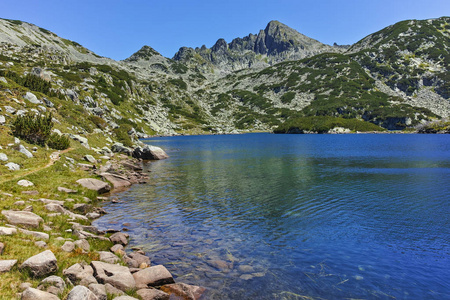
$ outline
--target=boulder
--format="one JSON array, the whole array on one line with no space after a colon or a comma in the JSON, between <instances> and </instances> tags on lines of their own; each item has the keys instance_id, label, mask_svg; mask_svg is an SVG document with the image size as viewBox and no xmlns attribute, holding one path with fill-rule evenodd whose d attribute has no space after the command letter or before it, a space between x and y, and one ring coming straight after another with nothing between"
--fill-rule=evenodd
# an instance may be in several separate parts
<instances>
[{"instance_id":1,"label":"boulder","mask_svg":"<svg viewBox=\"0 0 450 300\"><path fill-rule=\"evenodd\" d=\"M8 222L14 225L19 225L36 228L39 227L40 223L44 220L39 216L31 212L25 211L17 211L5 210L1 212L6 218Z\"/></svg>"},{"instance_id":2,"label":"boulder","mask_svg":"<svg viewBox=\"0 0 450 300\"><path fill-rule=\"evenodd\" d=\"M19 145L19 149L18 151L23 154L28 158L32 158L33 156L31 152L22 145Z\"/></svg>"},{"instance_id":3,"label":"boulder","mask_svg":"<svg viewBox=\"0 0 450 300\"><path fill-rule=\"evenodd\" d=\"M131 148L126 147L121 143L115 142L111 147L111 151L115 153L123 153L129 156L131 156L133 151Z\"/></svg>"},{"instance_id":4,"label":"boulder","mask_svg":"<svg viewBox=\"0 0 450 300\"><path fill-rule=\"evenodd\" d=\"M79 191L63 187L58 187L58 189L57 187L58 191L66 193L76 193Z\"/></svg>"},{"instance_id":5,"label":"boulder","mask_svg":"<svg viewBox=\"0 0 450 300\"><path fill-rule=\"evenodd\" d=\"M92 205L91 205L84 203L78 203L73 206L73 209L78 212L85 214L90 210L92 209Z\"/></svg>"},{"instance_id":6,"label":"boulder","mask_svg":"<svg viewBox=\"0 0 450 300\"><path fill-rule=\"evenodd\" d=\"M90 250L90 246L89 242L85 239L82 239L78 240L74 242L75 246L87 252L91 251Z\"/></svg>"},{"instance_id":7,"label":"boulder","mask_svg":"<svg viewBox=\"0 0 450 300\"><path fill-rule=\"evenodd\" d=\"M107 283L103 286L105 286L106 293L110 295L117 296L125 295L126 294L122 291L116 288L110 284L108 283Z\"/></svg>"},{"instance_id":8,"label":"boulder","mask_svg":"<svg viewBox=\"0 0 450 300\"><path fill-rule=\"evenodd\" d=\"M112 264L118 263L120 260L121 259L114 254L110 252L104 251L100 251L98 252L100 256L100 261Z\"/></svg>"},{"instance_id":9,"label":"boulder","mask_svg":"<svg viewBox=\"0 0 450 300\"><path fill-rule=\"evenodd\" d=\"M5 243L0 242L0 255L2 255L4 250L5 245L3 244Z\"/></svg>"},{"instance_id":10,"label":"boulder","mask_svg":"<svg viewBox=\"0 0 450 300\"><path fill-rule=\"evenodd\" d=\"M151 288L153 289L141 289L137 291L137 293L141 298L143 300L168 300L170 299L170 295L162 291L155 289Z\"/></svg>"},{"instance_id":11,"label":"boulder","mask_svg":"<svg viewBox=\"0 0 450 300\"><path fill-rule=\"evenodd\" d=\"M70 241L66 241L62 247L61 246L61 250L65 251L66 252L71 252L75 249L75 245L74 243Z\"/></svg>"},{"instance_id":12,"label":"boulder","mask_svg":"<svg viewBox=\"0 0 450 300\"><path fill-rule=\"evenodd\" d=\"M26 180L20 180L16 183L20 186L26 187L33 186L35 185L30 181Z\"/></svg>"},{"instance_id":13,"label":"boulder","mask_svg":"<svg viewBox=\"0 0 450 300\"><path fill-rule=\"evenodd\" d=\"M103 262L97 261L92 261L91 265L94 270L94 275L99 282L100 283L108 283L117 288L123 291L129 290L135 288L136 284L133 276L128 268L123 266L111 264Z\"/></svg>"},{"instance_id":14,"label":"boulder","mask_svg":"<svg viewBox=\"0 0 450 300\"><path fill-rule=\"evenodd\" d=\"M165 159L169 157L165 152L164 150L158 147L147 145L146 145L142 148L143 147L138 147L134 149L132 156L139 159L148 160L160 160Z\"/></svg>"},{"instance_id":15,"label":"boulder","mask_svg":"<svg viewBox=\"0 0 450 300\"><path fill-rule=\"evenodd\" d=\"M124 233L118 232L110 236L110 238L109 238L113 243L118 244L124 245L124 246L128 244L128 239L129 235Z\"/></svg>"},{"instance_id":16,"label":"boulder","mask_svg":"<svg viewBox=\"0 0 450 300\"><path fill-rule=\"evenodd\" d=\"M98 162L97 161L93 156L88 154L89 155L85 155L84 158L85 160L89 162L94 164Z\"/></svg>"},{"instance_id":17,"label":"boulder","mask_svg":"<svg viewBox=\"0 0 450 300\"><path fill-rule=\"evenodd\" d=\"M90 291L94 293L98 298L100 300L107 300L107 295L105 286L101 284L90 284L88 287Z\"/></svg>"},{"instance_id":18,"label":"boulder","mask_svg":"<svg viewBox=\"0 0 450 300\"><path fill-rule=\"evenodd\" d=\"M36 289L30 287L23 292L21 296L21 300L58 300L60 299L56 296L50 293L46 292Z\"/></svg>"},{"instance_id":19,"label":"boulder","mask_svg":"<svg viewBox=\"0 0 450 300\"><path fill-rule=\"evenodd\" d=\"M13 266L17 263L17 260L0 260L0 273L7 272L9 272Z\"/></svg>"},{"instance_id":20,"label":"boulder","mask_svg":"<svg viewBox=\"0 0 450 300\"><path fill-rule=\"evenodd\" d=\"M41 281L39 286L38 287L39 290L42 290L52 294L57 295L63 292L66 286L64 280L60 277L52 275L46 278Z\"/></svg>"},{"instance_id":21,"label":"boulder","mask_svg":"<svg viewBox=\"0 0 450 300\"><path fill-rule=\"evenodd\" d=\"M125 251L123 245L119 244L116 244L110 248L110 251L116 254L116 255L120 255L119 254L123 256L124 254L125 256Z\"/></svg>"},{"instance_id":22,"label":"boulder","mask_svg":"<svg viewBox=\"0 0 450 300\"><path fill-rule=\"evenodd\" d=\"M39 277L47 275L57 271L57 260L52 251L46 249L46 251L31 257L26 260L20 267L21 270L29 270L33 277Z\"/></svg>"},{"instance_id":23,"label":"boulder","mask_svg":"<svg viewBox=\"0 0 450 300\"><path fill-rule=\"evenodd\" d=\"M4 125L6 123L6 119L5 116L1 115L0 116L0 125Z\"/></svg>"},{"instance_id":24,"label":"boulder","mask_svg":"<svg viewBox=\"0 0 450 300\"><path fill-rule=\"evenodd\" d=\"M41 103L33 93L29 92L27 92L25 96L23 98L27 100L31 103L35 104L39 104Z\"/></svg>"},{"instance_id":25,"label":"boulder","mask_svg":"<svg viewBox=\"0 0 450 300\"><path fill-rule=\"evenodd\" d=\"M115 297L113 300L139 300L139 299L129 296L124 295L124 296Z\"/></svg>"},{"instance_id":26,"label":"boulder","mask_svg":"<svg viewBox=\"0 0 450 300\"><path fill-rule=\"evenodd\" d=\"M17 233L17 229L16 228L4 227L0 227L0 236L3 235L12 235Z\"/></svg>"},{"instance_id":27,"label":"boulder","mask_svg":"<svg viewBox=\"0 0 450 300\"><path fill-rule=\"evenodd\" d=\"M40 248L46 248L47 246L46 242L42 241L37 241L36 243L35 241L35 246L39 247Z\"/></svg>"},{"instance_id":28,"label":"boulder","mask_svg":"<svg viewBox=\"0 0 450 300\"><path fill-rule=\"evenodd\" d=\"M0 161L8 161L8 158L6 154L2 153L0 153Z\"/></svg>"},{"instance_id":29,"label":"boulder","mask_svg":"<svg viewBox=\"0 0 450 300\"><path fill-rule=\"evenodd\" d=\"M171 284L165 285L161 287L161 290L171 295L173 294L186 300L196 300L200 298L206 289L203 287L181 283L177 283L175 284Z\"/></svg>"},{"instance_id":30,"label":"boulder","mask_svg":"<svg viewBox=\"0 0 450 300\"><path fill-rule=\"evenodd\" d=\"M44 207L47 211L52 212L64 213L67 211L59 204L54 203L50 203L45 205L44 206Z\"/></svg>"},{"instance_id":31,"label":"boulder","mask_svg":"<svg viewBox=\"0 0 450 300\"><path fill-rule=\"evenodd\" d=\"M25 234L34 236L35 238L43 240L48 240L49 238L49 234L43 232L31 231L23 229L19 229L19 231Z\"/></svg>"},{"instance_id":32,"label":"boulder","mask_svg":"<svg viewBox=\"0 0 450 300\"><path fill-rule=\"evenodd\" d=\"M53 102L47 99L48 98L43 98L43 101L46 106L51 108L55 106L54 105Z\"/></svg>"},{"instance_id":33,"label":"boulder","mask_svg":"<svg viewBox=\"0 0 450 300\"><path fill-rule=\"evenodd\" d=\"M84 178L76 181L79 184L85 188L96 191L100 194L108 192L111 190L111 186L107 183L97 179L91 178Z\"/></svg>"},{"instance_id":34,"label":"boulder","mask_svg":"<svg viewBox=\"0 0 450 300\"><path fill-rule=\"evenodd\" d=\"M64 270L63 269L63 274L68 277L68 278L72 283L77 284L82 282L87 286L92 283L97 283L97 281L93 275L94 271L90 265L85 265L78 263L77 263L68 268Z\"/></svg>"},{"instance_id":35,"label":"boulder","mask_svg":"<svg viewBox=\"0 0 450 300\"><path fill-rule=\"evenodd\" d=\"M151 262L149 257L145 255L143 255L137 252L133 252L128 254L129 257L137 262L139 266L143 263L144 263L149 266L150 266Z\"/></svg>"},{"instance_id":36,"label":"boulder","mask_svg":"<svg viewBox=\"0 0 450 300\"><path fill-rule=\"evenodd\" d=\"M20 165L19 165L15 163L10 162L6 164L5 165L8 169L12 171L16 171L20 170Z\"/></svg>"},{"instance_id":37,"label":"boulder","mask_svg":"<svg viewBox=\"0 0 450 300\"><path fill-rule=\"evenodd\" d=\"M100 174L102 177L110 182L111 182L115 189L116 188L120 188L127 187L131 185L131 182L126 177L115 174L105 172Z\"/></svg>"},{"instance_id":38,"label":"boulder","mask_svg":"<svg viewBox=\"0 0 450 300\"><path fill-rule=\"evenodd\" d=\"M71 290L66 299L67 300L98 300L98 297L90 290L87 287L79 285L77 286L76 286Z\"/></svg>"},{"instance_id":39,"label":"boulder","mask_svg":"<svg viewBox=\"0 0 450 300\"><path fill-rule=\"evenodd\" d=\"M156 286L160 286L166 284L170 284L175 283L173 278L169 271L162 265L158 265L156 266L150 267L137 272L133 274L136 284L136 288L141 289Z\"/></svg>"}]
</instances>

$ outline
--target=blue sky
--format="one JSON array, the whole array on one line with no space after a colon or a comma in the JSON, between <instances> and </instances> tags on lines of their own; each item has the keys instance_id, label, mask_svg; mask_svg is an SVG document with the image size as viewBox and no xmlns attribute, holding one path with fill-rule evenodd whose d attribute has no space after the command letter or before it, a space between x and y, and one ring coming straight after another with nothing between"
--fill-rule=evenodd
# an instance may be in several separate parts
<instances>
[{"instance_id":1,"label":"blue sky","mask_svg":"<svg viewBox=\"0 0 450 300\"><path fill-rule=\"evenodd\" d=\"M273 0L246 1L242 0L213 1L195 0L158 1L150 0L112 0L108 1L92 0L0 0L0 18L16 19L32 23L52 31L60 36L77 42L100 55L118 60L125 59L145 45L149 45L170 59L181 46L195 47L205 45L210 48L220 37L229 42L236 37L242 37L265 28L269 21L277 20L306 35L327 44L351 44L370 34L396 22L407 19L426 19L450 15L450 0L444 0Z\"/></svg>"}]
</instances>

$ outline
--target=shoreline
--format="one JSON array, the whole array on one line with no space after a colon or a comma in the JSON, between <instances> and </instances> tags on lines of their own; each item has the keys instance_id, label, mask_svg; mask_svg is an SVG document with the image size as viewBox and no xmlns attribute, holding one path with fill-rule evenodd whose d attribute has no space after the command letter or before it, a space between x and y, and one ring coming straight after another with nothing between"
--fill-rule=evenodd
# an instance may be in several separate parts
<instances>
[{"instance_id":1,"label":"shoreline","mask_svg":"<svg viewBox=\"0 0 450 300\"><path fill-rule=\"evenodd\" d=\"M3 278L2 293L8 299L63 299L76 300L78 294L92 295L92 299L116 298L127 295L132 299L152 299L157 296L161 299L169 299L171 294L181 297L190 297L199 298L205 289L201 287L182 283L176 283L169 271L162 265L151 266L151 260L140 248L127 249L129 236L121 231L113 230L102 231L91 223L107 213L101 206L104 201L114 201L114 195L128 189L134 184L147 182L148 178L142 167L143 163L152 163L118 153L112 154L109 159L102 159L102 163L97 165L99 160L91 164L78 163L73 165L79 178L76 183L57 184L58 196L50 191L54 190L53 182L46 180L42 173L52 173L52 169L60 167L63 158L70 160L66 153L58 151L58 158L52 164L15 177L10 178L0 184L2 197L7 197L11 205L4 205L0 217L6 220L0 226L0 278ZM16 182L21 178L27 178L25 187L16 187ZM108 179L111 185L104 180L111 174L113 179ZM7 292L5 284L10 284L11 288ZM101 176L103 181L92 178ZM86 185L82 180L90 181Z\"/></svg>"}]
</instances>

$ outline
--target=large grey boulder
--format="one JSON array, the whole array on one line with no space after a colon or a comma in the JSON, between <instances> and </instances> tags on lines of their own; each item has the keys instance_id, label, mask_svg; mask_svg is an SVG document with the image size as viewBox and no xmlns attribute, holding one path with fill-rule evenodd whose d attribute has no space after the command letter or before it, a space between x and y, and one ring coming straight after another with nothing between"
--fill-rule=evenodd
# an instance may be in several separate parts
<instances>
[{"instance_id":1,"label":"large grey boulder","mask_svg":"<svg viewBox=\"0 0 450 300\"><path fill-rule=\"evenodd\" d=\"M16 171L20 170L20 165L17 164L12 162L10 162L4 165L8 168L8 169L12 171Z\"/></svg>"},{"instance_id":2,"label":"large grey boulder","mask_svg":"<svg viewBox=\"0 0 450 300\"><path fill-rule=\"evenodd\" d=\"M86 188L90 190L94 190L100 194L108 192L111 190L111 186L107 183L97 179L91 178L84 178L76 181L77 183Z\"/></svg>"},{"instance_id":3,"label":"large grey boulder","mask_svg":"<svg viewBox=\"0 0 450 300\"><path fill-rule=\"evenodd\" d=\"M98 300L98 297L90 290L87 287L79 285L77 286L76 286L71 290L66 299L69 300Z\"/></svg>"},{"instance_id":4,"label":"large grey boulder","mask_svg":"<svg viewBox=\"0 0 450 300\"><path fill-rule=\"evenodd\" d=\"M142 299L143 300L168 300L170 299L170 295L160 290L155 289L151 288L153 289L141 289L137 291L137 293Z\"/></svg>"},{"instance_id":5,"label":"large grey boulder","mask_svg":"<svg viewBox=\"0 0 450 300\"><path fill-rule=\"evenodd\" d=\"M165 159L169 157L165 152L164 150L158 147L147 145L146 145L142 148L143 147L138 147L134 149L132 156L139 159L148 160L160 160Z\"/></svg>"},{"instance_id":6,"label":"large grey boulder","mask_svg":"<svg viewBox=\"0 0 450 300\"><path fill-rule=\"evenodd\" d=\"M97 281L94 276L93 277L94 272L93 268L89 265L83 265L79 263L77 263L68 268L64 270L63 269L63 274L68 277L68 278L72 283L77 284L83 282L83 285L89 286L88 285L93 283L97 283Z\"/></svg>"},{"instance_id":7,"label":"large grey boulder","mask_svg":"<svg viewBox=\"0 0 450 300\"><path fill-rule=\"evenodd\" d=\"M48 275L57 271L57 260L52 251L48 250L43 252L29 258L20 266L20 270L29 270L33 277L39 277L43 276Z\"/></svg>"},{"instance_id":8,"label":"large grey boulder","mask_svg":"<svg viewBox=\"0 0 450 300\"><path fill-rule=\"evenodd\" d=\"M27 100L31 103L35 104L39 104L41 103L33 93L29 92L27 92L25 96L23 98Z\"/></svg>"},{"instance_id":9,"label":"large grey boulder","mask_svg":"<svg viewBox=\"0 0 450 300\"><path fill-rule=\"evenodd\" d=\"M19 149L18 151L23 154L28 158L32 158L33 156L31 152L22 145L19 145Z\"/></svg>"},{"instance_id":10,"label":"large grey boulder","mask_svg":"<svg viewBox=\"0 0 450 300\"><path fill-rule=\"evenodd\" d=\"M131 185L131 182L126 177L115 174L105 172L100 174L101 176L113 184L114 188L120 188L127 187Z\"/></svg>"},{"instance_id":11,"label":"large grey boulder","mask_svg":"<svg viewBox=\"0 0 450 300\"><path fill-rule=\"evenodd\" d=\"M29 287L31 288L28 288L23 292L21 296L21 300L58 300L60 299L56 296L50 293L36 289Z\"/></svg>"},{"instance_id":12,"label":"large grey boulder","mask_svg":"<svg viewBox=\"0 0 450 300\"><path fill-rule=\"evenodd\" d=\"M9 272L13 266L17 263L17 260L0 260L0 273L7 272Z\"/></svg>"},{"instance_id":13,"label":"large grey boulder","mask_svg":"<svg viewBox=\"0 0 450 300\"><path fill-rule=\"evenodd\" d=\"M117 288L123 291L129 290L135 288L136 284L132 274L128 268L123 266L106 263L98 261L92 261L91 264L94 270L94 275L99 283L108 283Z\"/></svg>"},{"instance_id":14,"label":"large grey boulder","mask_svg":"<svg viewBox=\"0 0 450 300\"><path fill-rule=\"evenodd\" d=\"M43 220L41 217L31 212L25 211L21 211L3 210L1 213L5 216L9 223L13 224L14 225L20 225L28 227L37 228Z\"/></svg>"},{"instance_id":15,"label":"large grey boulder","mask_svg":"<svg viewBox=\"0 0 450 300\"><path fill-rule=\"evenodd\" d=\"M136 288L140 289L167 284L171 284L175 282L172 276L168 270L162 265L158 265L156 266L150 267L137 272L133 274L136 284Z\"/></svg>"},{"instance_id":16,"label":"large grey boulder","mask_svg":"<svg viewBox=\"0 0 450 300\"><path fill-rule=\"evenodd\" d=\"M202 295L206 289L203 287L181 283L173 283L175 284L170 284L162 286L161 290L171 295L171 296L174 295L180 297L181 299L192 300L198 300Z\"/></svg>"}]
</instances>

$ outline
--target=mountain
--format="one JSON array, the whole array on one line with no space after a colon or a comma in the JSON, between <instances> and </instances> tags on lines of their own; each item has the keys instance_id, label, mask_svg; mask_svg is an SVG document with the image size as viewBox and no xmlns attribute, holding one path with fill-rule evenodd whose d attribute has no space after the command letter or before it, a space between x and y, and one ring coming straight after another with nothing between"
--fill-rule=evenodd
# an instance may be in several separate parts
<instances>
[{"instance_id":1,"label":"mountain","mask_svg":"<svg viewBox=\"0 0 450 300\"><path fill-rule=\"evenodd\" d=\"M264 30L260 30L257 35L251 34L243 38L237 38L228 43L223 39L219 39L212 48L207 48L204 46L195 49L183 47L176 53L173 59L206 72L213 70L223 74L247 68L263 68L287 60L296 60L316 55L325 52L341 52L342 48L328 46L304 35L278 21L270 21Z\"/></svg>"},{"instance_id":2,"label":"mountain","mask_svg":"<svg viewBox=\"0 0 450 300\"><path fill-rule=\"evenodd\" d=\"M53 111L64 133L88 135L98 132L130 144L137 138L148 134L207 133L223 133L268 130L288 131L292 127L309 124L304 131L325 132L336 127L342 127L352 130L401 130L450 116L449 83L449 53L450 17L436 19L403 21L383 29L350 46L329 46L307 37L277 21L273 21L257 34L235 39L228 43L221 39L211 48L181 48L172 59L164 57L150 46L144 46L124 61L116 61L98 55L76 43L60 37L47 30L25 22L0 19L0 107L11 106L16 113L2 112L8 123L18 111L39 111L45 103L53 103L47 108ZM40 104L31 104L24 101L27 92L34 92Z\"/></svg>"}]
</instances>

